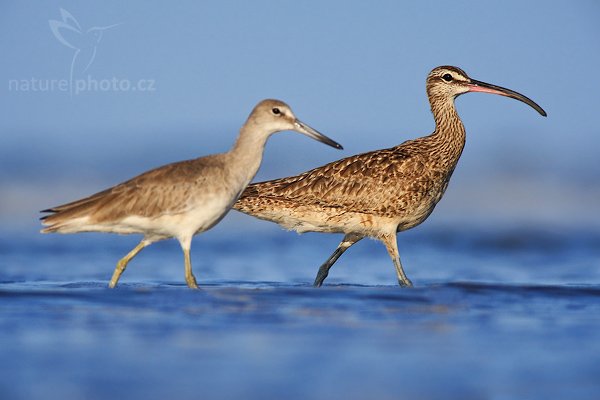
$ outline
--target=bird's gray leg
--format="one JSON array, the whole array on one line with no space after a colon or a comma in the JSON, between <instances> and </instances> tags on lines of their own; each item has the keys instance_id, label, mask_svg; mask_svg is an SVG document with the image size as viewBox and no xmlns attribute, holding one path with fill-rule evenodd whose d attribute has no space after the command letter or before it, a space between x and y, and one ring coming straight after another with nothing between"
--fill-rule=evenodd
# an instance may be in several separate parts
<instances>
[{"instance_id":1,"label":"bird's gray leg","mask_svg":"<svg viewBox=\"0 0 600 400\"><path fill-rule=\"evenodd\" d=\"M397 246L396 236L395 232L392 234L384 235L381 239L385 245L388 252L394 263L396 270L399 285L403 287L413 287L412 283L405 274L401 263Z\"/></svg>"},{"instance_id":2,"label":"bird's gray leg","mask_svg":"<svg viewBox=\"0 0 600 400\"><path fill-rule=\"evenodd\" d=\"M116 286L121 275L125 270L129 262L144 248L154 242L145 238L139 243L139 244L124 257L118 261L117 265L112 276L111 280L109 284L109 288L113 288Z\"/></svg>"},{"instance_id":3,"label":"bird's gray leg","mask_svg":"<svg viewBox=\"0 0 600 400\"><path fill-rule=\"evenodd\" d=\"M195 276L193 275L192 268L190 252L191 242L191 236L189 239L181 240L180 241L181 246L184 253L185 273L185 279L188 287L194 289L198 289L198 285Z\"/></svg>"},{"instance_id":4,"label":"bird's gray leg","mask_svg":"<svg viewBox=\"0 0 600 400\"><path fill-rule=\"evenodd\" d=\"M347 234L343 239L334 252L327 260L319 269L313 285L315 287L320 287L328 275L330 269L340 256L349 248L354 244L362 239L363 237L358 235L352 234Z\"/></svg>"}]
</instances>

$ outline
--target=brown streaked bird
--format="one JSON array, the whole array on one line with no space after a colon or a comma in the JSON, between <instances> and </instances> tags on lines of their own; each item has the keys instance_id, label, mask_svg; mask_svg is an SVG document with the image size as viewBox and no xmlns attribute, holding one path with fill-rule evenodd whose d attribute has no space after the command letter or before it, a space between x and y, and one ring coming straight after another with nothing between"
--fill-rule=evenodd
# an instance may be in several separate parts
<instances>
[{"instance_id":1,"label":"brown streaked bird","mask_svg":"<svg viewBox=\"0 0 600 400\"><path fill-rule=\"evenodd\" d=\"M342 149L341 145L298 120L288 105L279 100L263 100L254 109L243 126L233 147L227 152L170 164L151 170L120 184L86 198L42 211L52 213L41 218L45 227L41 233L72 233L93 231L123 234L143 234L143 238L137 246L118 262L109 285L113 289L130 260L151 243L168 238L178 239L184 253L185 279L189 288L198 288L197 282L192 272L190 250L192 237L211 228L223 218L255 175L261 163L263 152L267 139L276 132L290 130L298 132L336 148Z\"/></svg>"},{"instance_id":2,"label":"brown streaked bird","mask_svg":"<svg viewBox=\"0 0 600 400\"><path fill-rule=\"evenodd\" d=\"M361 154L339 160L295 176L252 184L244 192L233 208L255 217L277 223L287 229L303 233L308 231L345 234L344 238L333 253L320 268L314 282L314 286L321 286L332 266L347 249L366 236L382 241L394 263L399 284L403 286L412 286L403 269L397 248L396 233L418 226L430 215L444 193L465 145L465 129L454 106L455 97L468 92L481 92L501 95L519 100L529 105L545 117L545 111L529 98L511 90L472 79L460 68L449 66L441 66L432 70L426 80L426 88L436 126L434 132L427 136L405 142L395 147Z\"/></svg>"}]
</instances>

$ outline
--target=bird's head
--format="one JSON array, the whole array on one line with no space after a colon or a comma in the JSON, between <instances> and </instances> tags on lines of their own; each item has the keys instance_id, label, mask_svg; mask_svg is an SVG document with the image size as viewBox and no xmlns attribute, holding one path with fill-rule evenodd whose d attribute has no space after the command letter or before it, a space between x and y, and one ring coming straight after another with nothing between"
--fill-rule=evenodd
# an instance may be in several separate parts
<instances>
[{"instance_id":1,"label":"bird's head","mask_svg":"<svg viewBox=\"0 0 600 400\"><path fill-rule=\"evenodd\" d=\"M512 90L473 79L468 76L462 69L451 66L441 66L433 69L428 76L426 81L427 93L431 99L453 99L462 94L469 92L480 92L494 94L509 97L524 102L533 108L544 117L548 114L536 103L527 97L519 93Z\"/></svg>"},{"instance_id":2,"label":"bird's head","mask_svg":"<svg viewBox=\"0 0 600 400\"><path fill-rule=\"evenodd\" d=\"M289 106L281 100L268 99L262 101L255 106L248 119L248 123L260 126L261 130L265 131L266 133L270 134L282 131L296 131L321 142L338 149L342 149L341 145L302 122L296 117Z\"/></svg>"}]
</instances>

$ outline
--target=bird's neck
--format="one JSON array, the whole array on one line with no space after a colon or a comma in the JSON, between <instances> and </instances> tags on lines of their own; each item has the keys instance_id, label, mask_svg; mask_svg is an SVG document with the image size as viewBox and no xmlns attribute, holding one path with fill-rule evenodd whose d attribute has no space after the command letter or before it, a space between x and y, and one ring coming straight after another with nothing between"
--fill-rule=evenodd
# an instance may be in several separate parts
<instances>
[{"instance_id":1,"label":"bird's neck","mask_svg":"<svg viewBox=\"0 0 600 400\"><path fill-rule=\"evenodd\" d=\"M430 96L431 109L433 114L436 126L434 131L429 137L430 142L440 154L448 163L450 168L454 168L460 157L466 141L466 132L463 124L456 110L453 98L435 98Z\"/></svg>"},{"instance_id":2,"label":"bird's neck","mask_svg":"<svg viewBox=\"0 0 600 400\"><path fill-rule=\"evenodd\" d=\"M270 134L260 131L258 125L251 122L244 125L241 129L238 137L229 154L235 164L243 166L239 170L241 179L247 184L253 179L261 164L264 149L268 138Z\"/></svg>"}]
</instances>

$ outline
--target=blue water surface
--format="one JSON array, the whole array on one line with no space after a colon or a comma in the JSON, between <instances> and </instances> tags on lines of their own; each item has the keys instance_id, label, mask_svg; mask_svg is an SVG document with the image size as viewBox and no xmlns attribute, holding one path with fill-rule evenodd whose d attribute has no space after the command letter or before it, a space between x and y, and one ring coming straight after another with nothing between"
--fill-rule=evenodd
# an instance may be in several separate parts
<instances>
[{"instance_id":1,"label":"blue water surface","mask_svg":"<svg viewBox=\"0 0 600 400\"><path fill-rule=\"evenodd\" d=\"M135 238L101 235L50 236L2 233L0 245L0 399L92 399L115 398L142 399L262 399L266 398L317 399L598 399L600 390L600 233L593 230L501 229L429 228L402 233L399 241L405 269L416 288L397 288L393 266L380 242L364 241L351 248L334 266L324 288L310 287L319 265L334 249L340 236L312 234L300 235L275 230L253 234L203 235L193 242L194 270L202 288L195 292L184 285L182 256L176 242L157 243L134 259L115 291L105 287L117 260L136 244Z\"/></svg>"}]
</instances>

